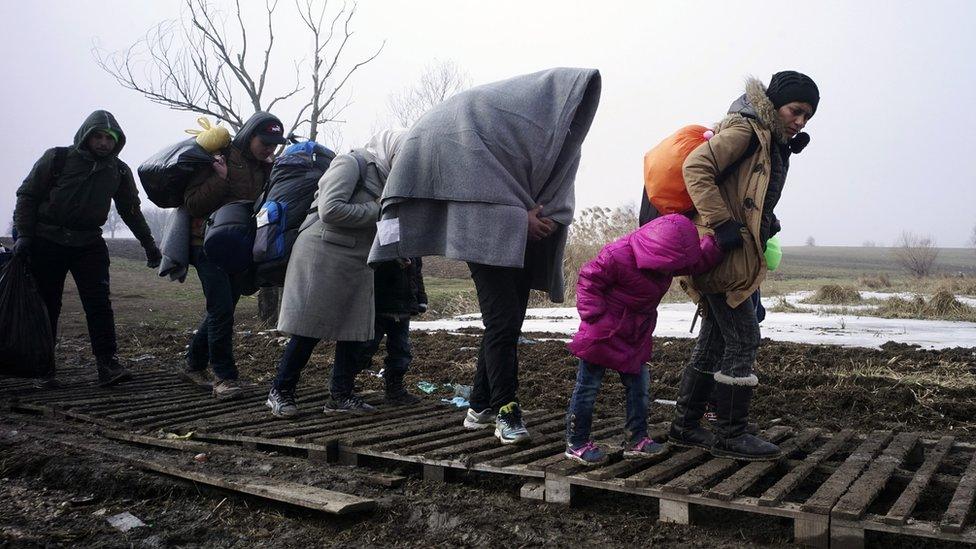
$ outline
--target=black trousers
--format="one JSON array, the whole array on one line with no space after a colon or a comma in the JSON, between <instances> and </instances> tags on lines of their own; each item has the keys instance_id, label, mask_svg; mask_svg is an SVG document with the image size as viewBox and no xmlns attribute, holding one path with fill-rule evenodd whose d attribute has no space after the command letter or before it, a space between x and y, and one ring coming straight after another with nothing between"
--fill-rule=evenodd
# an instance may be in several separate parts
<instances>
[{"instance_id":1,"label":"black trousers","mask_svg":"<svg viewBox=\"0 0 976 549\"><path fill-rule=\"evenodd\" d=\"M490 408L495 411L511 402L517 402L518 376L517 345L528 302L531 280L530 272L526 269L499 267L473 263L468 264L476 288L482 319L485 329L479 353L470 401L470 408L478 413Z\"/></svg>"},{"instance_id":2,"label":"black trousers","mask_svg":"<svg viewBox=\"0 0 976 549\"><path fill-rule=\"evenodd\" d=\"M70 272L75 282L85 312L92 351L96 357L115 355L117 348L116 332L113 311L110 299L109 258L107 247L102 237L90 245L79 247L64 246L37 236L31 249L30 266L40 294L46 305L51 323L52 334L57 340L57 327L62 304L62 298L66 276Z\"/></svg>"}]
</instances>

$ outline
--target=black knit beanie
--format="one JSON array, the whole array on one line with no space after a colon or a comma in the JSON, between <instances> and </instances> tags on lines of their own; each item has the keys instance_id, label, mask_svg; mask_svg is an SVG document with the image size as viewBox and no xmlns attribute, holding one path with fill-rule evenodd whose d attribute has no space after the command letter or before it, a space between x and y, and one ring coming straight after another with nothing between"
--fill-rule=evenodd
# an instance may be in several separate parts
<instances>
[{"instance_id":1,"label":"black knit beanie","mask_svg":"<svg viewBox=\"0 0 976 549\"><path fill-rule=\"evenodd\" d=\"M796 101L809 103L815 113L820 99L819 90L816 84L810 77L795 71L782 71L774 74L771 79L766 93L777 109L786 104Z\"/></svg>"}]
</instances>

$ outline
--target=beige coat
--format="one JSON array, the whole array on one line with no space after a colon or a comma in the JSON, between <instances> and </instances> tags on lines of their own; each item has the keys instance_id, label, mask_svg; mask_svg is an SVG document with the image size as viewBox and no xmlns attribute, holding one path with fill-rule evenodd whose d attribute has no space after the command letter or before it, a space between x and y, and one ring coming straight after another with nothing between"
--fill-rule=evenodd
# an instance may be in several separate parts
<instances>
[{"instance_id":1,"label":"beige coat","mask_svg":"<svg viewBox=\"0 0 976 549\"><path fill-rule=\"evenodd\" d=\"M739 112L731 113L715 127L715 136L695 149L687 158L683 167L684 180L696 210L694 220L701 234L712 234L714 228L731 218L745 225L742 231L744 246L727 254L720 265L705 275L680 278L680 286L698 303L703 293L725 293L729 306L736 307L750 297L765 279L767 268L759 235L764 202L771 175L770 163L773 140L785 142L785 130L773 105L766 95L764 85L756 79L749 79L746 88L746 98L751 106L751 112L746 116ZM740 160L747 151L754 134L758 137L759 146L750 157L743 159L721 184L716 184L716 179L728 168Z\"/></svg>"}]
</instances>

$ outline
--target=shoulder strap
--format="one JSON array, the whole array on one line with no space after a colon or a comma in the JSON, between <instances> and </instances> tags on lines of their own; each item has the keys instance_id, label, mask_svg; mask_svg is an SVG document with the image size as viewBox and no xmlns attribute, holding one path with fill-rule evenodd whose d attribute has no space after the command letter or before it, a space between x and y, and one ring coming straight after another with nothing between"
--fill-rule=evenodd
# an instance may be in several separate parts
<instances>
[{"instance_id":1,"label":"shoulder strap","mask_svg":"<svg viewBox=\"0 0 976 549\"><path fill-rule=\"evenodd\" d=\"M359 169L359 178L356 189L361 189L375 199L379 199L379 195L375 193L365 185L366 171L368 162L362 154L354 150L349 153L356 159Z\"/></svg>"},{"instance_id":2,"label":"shoulder strap","mask_svg":"<svg viewBox=\"0 0 976 549\"><path fill-rule=\"evenodd\" d=\"M66 162L67 155L69 149L66 147L54 147L55 152L51 164L50 175L52 184L58 180L63 173Z\"/></svg>"},{"instance_id":3,"label":"shoulder strap","mask_svg":"<svg viewBox=\"0 0 976 549\"><path fill-rule=\"evenodd\" d=\"M752 156L758 149L760 145L758 136L755 131L752 131L749 144L743 154L732 164L722 171L716 179L716 184L722 184L731 174L735 173L744 161Z\"/></svg>"}]
</instances>

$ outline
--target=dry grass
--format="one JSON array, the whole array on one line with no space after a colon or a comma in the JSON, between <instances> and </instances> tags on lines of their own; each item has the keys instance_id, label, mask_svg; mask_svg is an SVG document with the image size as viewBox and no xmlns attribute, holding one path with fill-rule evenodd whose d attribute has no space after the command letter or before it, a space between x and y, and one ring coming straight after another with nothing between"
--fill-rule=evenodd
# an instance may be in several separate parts
<instances>
[{"instance_id":1,"label":"dry grass","mask_svg":"<svg viewBox=\"0 0 976 549\"><path fill-rule=\"evenodd\" d=\"M858 280L859 284L862 286L872 290L891 288L892 284L888 275L881 273L873 276L867 275L862 275Z\"/></svg>"},{"instance_id":2,"label":"dry grass","mask_svg":"<svg viewBox=\"0 0 976 549\"><path fill-rule=\"evenodd\" d=\"M604 245L623 236L637 228L637 215L632 207L605 208L591 207L581 211L571 226L563 263L564 269L567 305L575 304L576 286L580 269L598 254Z\"/></svg>"},{"instance_id":3,"label":"dry grass","mask_svg":"<svg viewBox=\"0 0 976 549\"><path fill-rule=\"evenodd\" d=\"M856 288L832 284L822 286L813 296L803 300L803 303L813 304L834 305L844 305L857 304L862 302L861 296Z\"/></svg>"},{"instance_id":4,"label":"dry grass","mask_svg":"<svg viewBox=\"0 0 976 549\"><path fill-rule=\"evenodd\" d=\"M911 299L905 299L894 297L884 300L875 311L875 315L886 318L927 319L967 321L976 321L976 308L970 306L958 301L953 294L943 289L938 291L927 301L922 297L917 295Z\"/></svg>"},{"instance_id":5,"label":"dry grass","mask_svg":"<svg viewBox=\"0 0 976 549\"><path fill-rule=\"evenodd\" d=\"M800 309L786 300L785 297L779 297L776 303L773 307L768 308L768 312L779 313L790 313L799 312Z\"/></svg>"}]
</instances>

